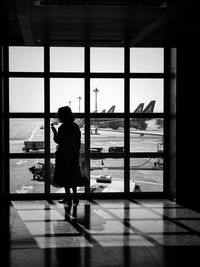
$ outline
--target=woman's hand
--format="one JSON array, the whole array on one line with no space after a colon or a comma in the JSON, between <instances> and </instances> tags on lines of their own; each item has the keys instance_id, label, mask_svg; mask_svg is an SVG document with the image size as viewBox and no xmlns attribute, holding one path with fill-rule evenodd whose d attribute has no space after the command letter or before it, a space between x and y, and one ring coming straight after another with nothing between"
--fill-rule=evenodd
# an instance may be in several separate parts
<instances>
[{"instance_id":1,"label":"woman's hand","mask_svg":"<svg viewBox=\"0 0 200 267\"><path fill-rule=\"evenodd\" d=\"M54 133L57 133L57 131L52 122L51 124L51 128Z\"/></svg>"}]
</instances>

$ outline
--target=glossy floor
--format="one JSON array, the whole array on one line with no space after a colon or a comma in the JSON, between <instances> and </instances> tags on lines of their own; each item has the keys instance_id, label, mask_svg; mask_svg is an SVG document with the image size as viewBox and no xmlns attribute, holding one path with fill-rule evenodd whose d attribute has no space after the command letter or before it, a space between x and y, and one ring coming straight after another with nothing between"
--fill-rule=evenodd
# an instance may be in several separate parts
<instances>
[{"instance_id":1,"label":"glossy floor","mask_svg":"<svg viewBox=\"0 0 200 267\"><path fill-rule=\"evenodd\" d=\"M200 251L200 213L194 211L172 202L168 200L143 200L94 200L93 201L81 200L78 207L70 207L60 204L56 201L49 202L45 201L13 201L10 206L10 218L9 222L10 236L10 246L7 264L9 266L71 266L75 267L124 266L137 267L150 266L182 266L183 262L191 264L198 260L198 254Z\"/></svg>"}]
</instances>

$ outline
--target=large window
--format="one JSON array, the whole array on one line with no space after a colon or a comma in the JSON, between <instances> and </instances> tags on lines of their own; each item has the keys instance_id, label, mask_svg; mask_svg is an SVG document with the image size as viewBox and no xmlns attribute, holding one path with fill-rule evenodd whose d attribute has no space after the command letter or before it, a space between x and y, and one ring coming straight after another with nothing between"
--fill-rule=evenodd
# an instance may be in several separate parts
<instances>
[{"instance_id":1,"label":"large window","mask_svg":"<svg viewBox=\"0 0 200 267\"><path fill-rule=\"evenodd\" d=\"M166 157L166 140L164 141L164 135L167 128L167 114L165 110L166 82L166 75L164 69L164 48L134 48L122 47L118 48L106 47L8 47L8 80L7 85L8 93L4 96L8 104L7 117L8 145L9 183L9 193L16 195L27 194L41 194L46 195L64 193L63 188L56 188L50 185L50 178L53 174L55 166L55 156L56 146L50 128L51 121L57 122L56 113L59 107L66 105L70 106L75 116L75 122L79 125L81 132L81 159L86 161L90 183L86 188L82 187L78 188L78 193L82 194L86 193L92 195L133 193L137 194L157 192L165 192L165 176L164 161ZM55 126L59 128L59 123Z\"/></svg>"}]
</instances>

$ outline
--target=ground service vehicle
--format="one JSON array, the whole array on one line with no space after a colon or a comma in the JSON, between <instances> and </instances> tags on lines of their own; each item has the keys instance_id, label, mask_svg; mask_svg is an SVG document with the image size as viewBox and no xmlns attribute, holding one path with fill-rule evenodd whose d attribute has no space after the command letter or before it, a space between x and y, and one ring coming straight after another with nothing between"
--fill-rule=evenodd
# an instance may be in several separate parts
<instances>
[{"instance_id":1,"label":"ground service vehicle","mask_svg":"<svg viewBox=\"0 0 200 267\"><path fill-rule=\"evenodd\" d=\"M24 147L21 149L27 152L29 152L31 150L37 150L44 149L44 141L24 141Z\"/></svg>"}]
</instances>

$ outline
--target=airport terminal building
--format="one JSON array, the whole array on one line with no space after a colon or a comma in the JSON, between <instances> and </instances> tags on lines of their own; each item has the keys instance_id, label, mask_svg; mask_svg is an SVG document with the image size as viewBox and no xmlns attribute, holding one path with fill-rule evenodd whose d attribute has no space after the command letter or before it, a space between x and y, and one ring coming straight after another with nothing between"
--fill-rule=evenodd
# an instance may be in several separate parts
<instances>
[{"instance_id":1,"label":"airport terminal building","mask_svg":"<svg viewBox=\"0 0 200 267\"><path fill-rule=\"evenodd\" d=\"M200 6L199 1L159 0L127 0L121 1L105 0L39 0L19 1L9 0L4 2L1 12L1 104L1 180L0 184L2 221L1 222L1 236L4 246L3 260L6 266L105 266L182 266L183 262L190 264L190 259L197 260L200 243L200 219L198 165L199 138L198 133L198 97L199 75L198 64L200 60L199 42L198 38L200 26L199 14ZM64 197L65 191L64 187L55 186L52 182L56 164L55 158L58 147L51 129L51 124L58 130L62 123L58 120L57 111L62 106L70 106L81 134L80 149L80 163L84 163L89 181L86 185L76 187L79 201L78 206L58 202Z\"/></svg>"}]
</instances>

